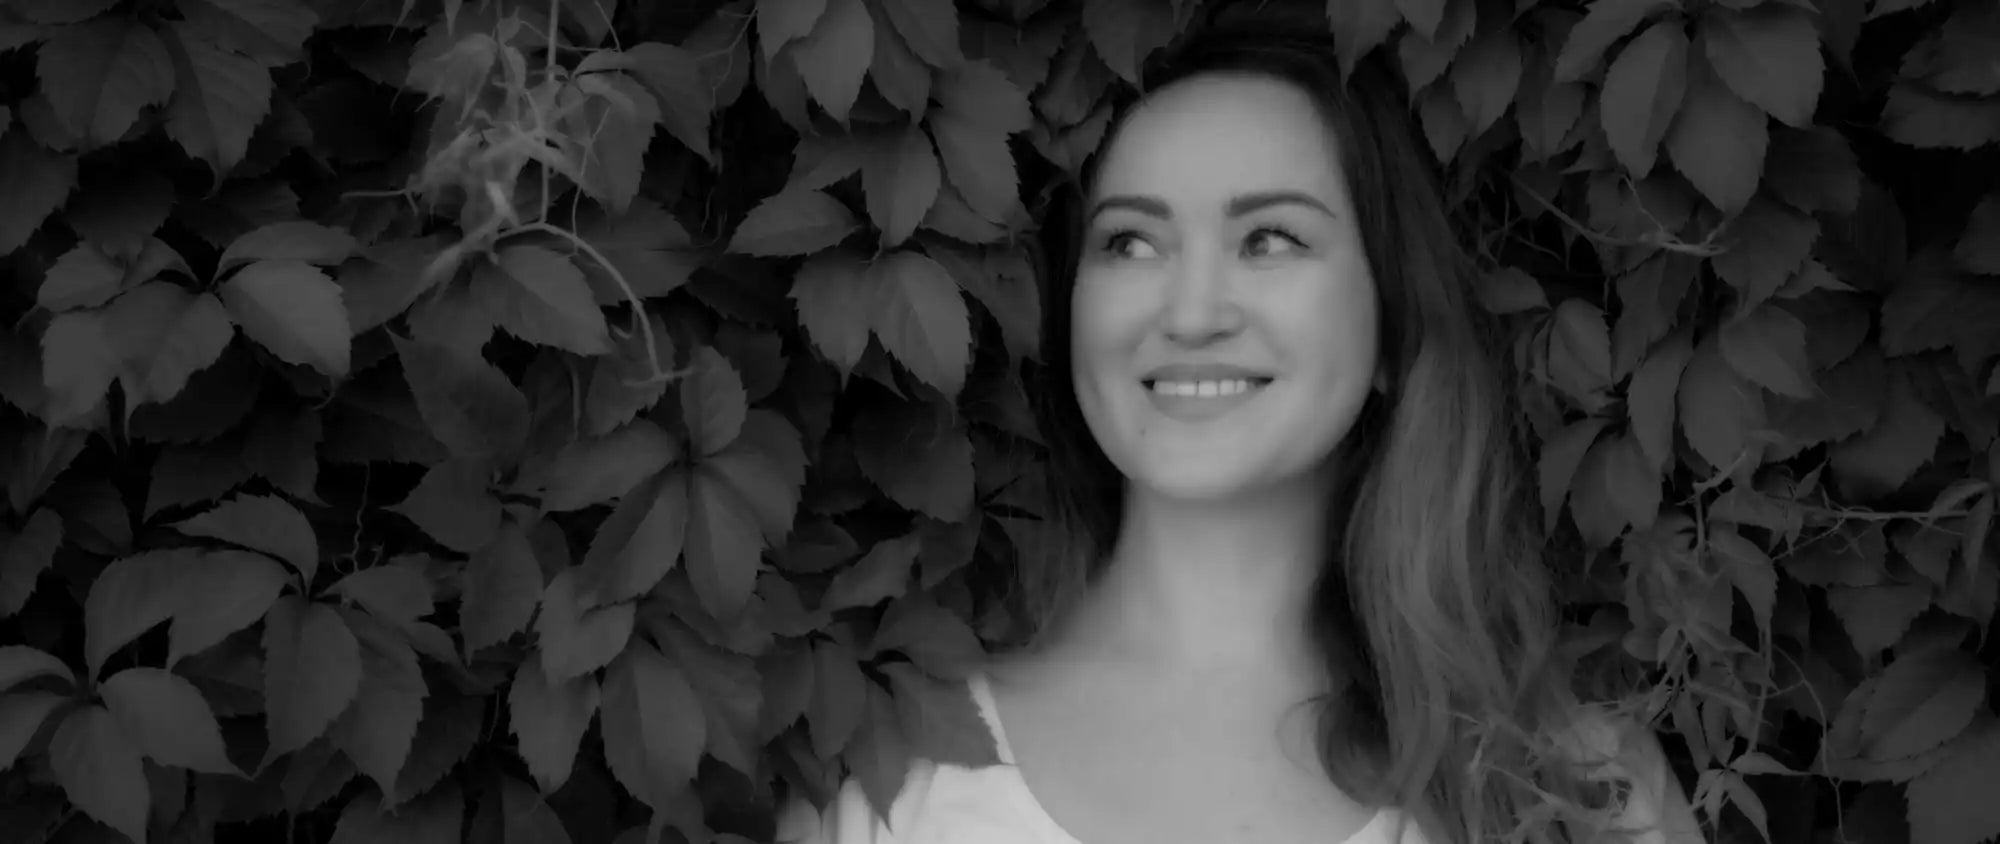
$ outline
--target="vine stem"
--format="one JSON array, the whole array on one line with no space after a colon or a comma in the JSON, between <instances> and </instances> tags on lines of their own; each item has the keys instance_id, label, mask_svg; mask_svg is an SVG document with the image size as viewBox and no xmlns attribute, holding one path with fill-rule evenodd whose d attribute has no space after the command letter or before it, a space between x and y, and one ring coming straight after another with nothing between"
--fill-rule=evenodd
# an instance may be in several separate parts
<instances>
[{"instance_id":1,"label":"vine stem","mask_svg":"<svg viewBox=\"0 0 2000 844\"><path fill-rule=\"evenodd\" d=\"M539 221L521 225L501 234L496 240L522 233L537 232L562 238L583 252L604 269L632 306L634 321L638 324L645 348L649 376L640 382L647 384L665 382L685 374L685 370L664 371L659 366L657 341L643 307L643 302L618 269L594 246L573 232L548 223Z\"/></svg>"},{"instance_id":2,"label":"vine stem","mask_svg":"<svg viewBox=\"0 0 2000 844\"><path fill-rule=\"evenodd\" d=\"M1659 237L1630 240L1615 238L1596 231L1562 210L1515 176L1511 180L1516 189L1586 238L1602 245L1616 247L1645 246L1698 257L1711 257L1722 254L1725 250L1712 244L1716 232L1712 232L1709 238L1700 243L1692 244L1674 238L1662 228Z\"/></svg>"}]
</instances>

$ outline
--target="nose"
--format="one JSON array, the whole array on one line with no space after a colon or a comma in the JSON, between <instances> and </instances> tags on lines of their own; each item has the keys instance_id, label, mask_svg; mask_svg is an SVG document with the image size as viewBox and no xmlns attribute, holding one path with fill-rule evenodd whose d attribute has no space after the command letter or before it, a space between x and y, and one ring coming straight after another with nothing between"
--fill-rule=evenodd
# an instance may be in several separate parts
<instances>
[{"instance_id":1,"label":"nose","mask_svg":"<svg viewBox=\"0 0 2000 844\"><path fill-rule=\"evenodd\" d=\"M1237 333L1243 326L1243 312L1235 301L1226 263L1218 259L1212 250L1189 248L1174 265L1161 315L1162 330L1168 339L1179 345L1200 346L1209 344Z\"/></svg>"}]
</instances>

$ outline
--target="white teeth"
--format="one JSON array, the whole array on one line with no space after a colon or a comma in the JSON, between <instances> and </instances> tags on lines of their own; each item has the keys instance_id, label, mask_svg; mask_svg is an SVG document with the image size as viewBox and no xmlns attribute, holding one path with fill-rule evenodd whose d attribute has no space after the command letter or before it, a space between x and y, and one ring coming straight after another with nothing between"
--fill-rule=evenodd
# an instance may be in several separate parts
<instances>
[{"instance_id":1,"label":"white teeth","mask_svg":"<svg viewBox=\"0 0 2000 844\"><path fill-rule=\"evenodd\" d=\"M1230 379L1226 380L1188 381L1155 381L1151 390L1162 395L1184 397L1197 397L1208 398L1241 394L1251 389L1252 385L1248 379Z\"/></svg>"}]
</instances>

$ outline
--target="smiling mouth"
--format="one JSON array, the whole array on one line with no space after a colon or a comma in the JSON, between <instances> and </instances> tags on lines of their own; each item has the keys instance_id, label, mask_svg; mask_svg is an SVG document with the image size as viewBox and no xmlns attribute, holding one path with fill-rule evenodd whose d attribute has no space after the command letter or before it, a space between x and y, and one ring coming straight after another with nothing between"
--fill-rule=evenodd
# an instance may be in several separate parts
<instances>
[{"instance_id":1,"label":"smiling mouth","mask_svg":"<svg viewBox=\"0 0 2000 844\"><path fill-rule=\"evenodd\" d=\"M1223 398L1241 396L1257 390L1270 383L1273 379L1265 377L1188 380L1150 379L1141 382L1155 396L1177 398Z\"/></svg>"}]
</instances>

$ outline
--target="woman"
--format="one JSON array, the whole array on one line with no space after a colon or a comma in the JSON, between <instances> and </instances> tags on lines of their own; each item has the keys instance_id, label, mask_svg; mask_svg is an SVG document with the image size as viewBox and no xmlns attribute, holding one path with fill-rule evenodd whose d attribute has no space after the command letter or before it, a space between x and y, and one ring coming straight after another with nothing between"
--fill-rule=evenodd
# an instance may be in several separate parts
<instances>
[{"instance_id":1,"label":"woman","mask_svg":"<svg viewBox=\"0 0 2000 844\"><path fill-rule=\"evenodd\" d=\"M1126 842L1430 842L1606 840L1609 825L1651 842L1699 842L1692 815L1650 735L1577 706L1555 654L1549 577L1516 507L1519 472L1502 385L1467 294L1468 273L1392 78L1371 60L1343 81L1329 36L1236 28L1197 35L1148 76L1145 95L1121 108L1065 219L1049 221L1051 267L1042 420L1053 453L1051 491L1077 555L1024 555L1022 576L1034 615L1044 621L1031 647L998 659L971 683L1006 764L975 770L918 763L884 824L850 782L826 813L819 841L979 844L1122 844Z\"/></svg>"}]
</instances>

